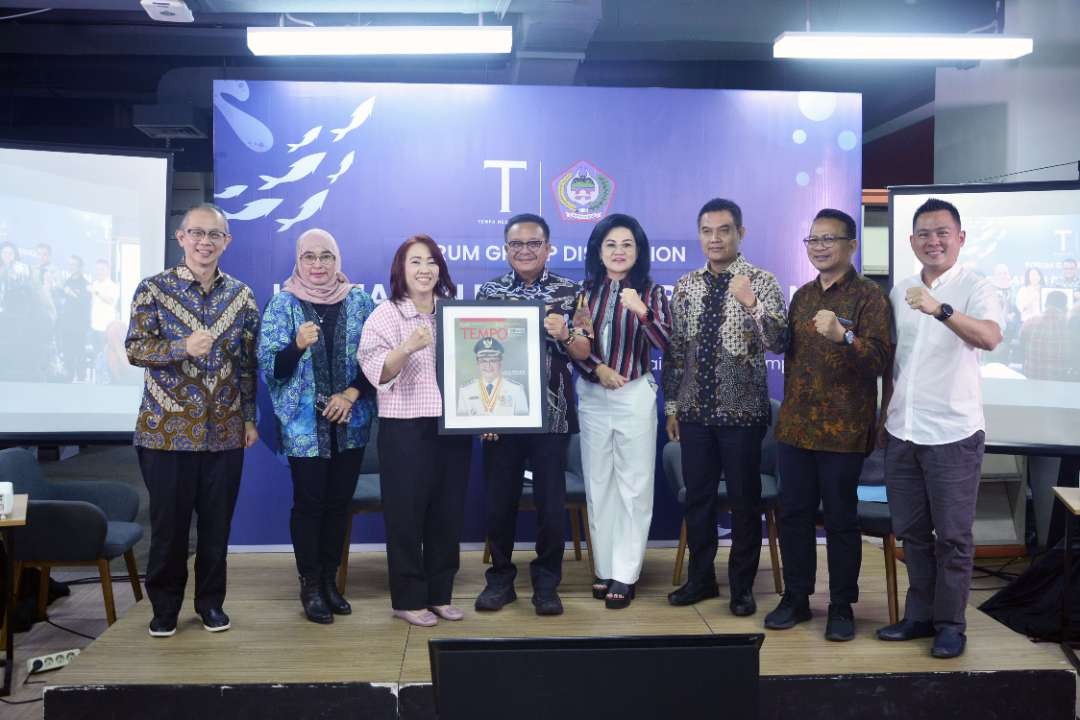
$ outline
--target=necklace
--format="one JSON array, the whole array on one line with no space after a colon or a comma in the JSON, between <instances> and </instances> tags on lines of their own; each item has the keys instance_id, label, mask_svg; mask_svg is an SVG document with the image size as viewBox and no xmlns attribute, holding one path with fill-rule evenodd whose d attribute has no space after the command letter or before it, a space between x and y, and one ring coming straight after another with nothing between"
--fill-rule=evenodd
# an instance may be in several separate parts
<instances>
[{"instance_id":1,"label":"necklace","mask_svg":"<svg viewBox=\"0 0 1080 720\"><path fill-rule=\"evenodd\" d=\"M317 319L319 325L321 326L324 324L325 320L324 316L322 315L312 307L312 312Z\"/></svg>"}]
</instances>

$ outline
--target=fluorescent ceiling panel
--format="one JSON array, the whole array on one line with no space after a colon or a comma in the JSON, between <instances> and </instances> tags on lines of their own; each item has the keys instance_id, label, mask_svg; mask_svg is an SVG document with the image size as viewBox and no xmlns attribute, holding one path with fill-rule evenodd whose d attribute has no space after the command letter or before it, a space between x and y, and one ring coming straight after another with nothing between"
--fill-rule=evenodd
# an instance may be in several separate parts
<instances>
[{"instance_id":1,"label":"fluorescent ceiling panel","mask_svg":"<svg viewBox=\"0 0 1080 720\"><path fill-rule=\"evenodd\" d=\"M512 51L512 26L359 26L355 27L248 27L247 32L248 48L256 55L309 56L314 55L436 55L459 54L506 54Z\"/></svg>"},{"instance_id":2,"label":"fluorescent ceiling panel","mask_svg":"<svg viewBox=\"0 0 1080 720\"><path fill-rule=\"evenodd\" d=\"M785 32L774 40L774 58L892 60L1011 60L1033 52L1033 38L985 34L914 34L864 33Z\"/></svg>"}]
</instances>

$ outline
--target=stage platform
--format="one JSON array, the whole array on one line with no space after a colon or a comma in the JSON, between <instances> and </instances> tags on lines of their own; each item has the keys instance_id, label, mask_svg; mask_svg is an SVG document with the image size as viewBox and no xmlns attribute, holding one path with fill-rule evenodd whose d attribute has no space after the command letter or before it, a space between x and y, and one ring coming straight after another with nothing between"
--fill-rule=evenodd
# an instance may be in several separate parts
<instances>
[{"instance_id":1,"label":"stage platform","mask_svg":"<svg viewBox=\"0 0 1080 720\"><path fill-rule=\"evenodd\" d=\"M151 613L148 601L137 604L67 667L52 677L44 695L44 720L119 718L400 718L412 720L435 718L427 640L440 637L549 637L766 632L761 652L760 719L786 718L1038 718L1042 720L1073 720L1076 676L1057 646L1033 643L969 607L968 650L961 658L943 661L929 657L930 640L886 644L873 638L874 629L888 622L881 549L865 545L860 600L856 607L858 637L851 643L830 643L823 639L828 590L823 547L819 548L818 593L811 599L815 619L788 631L763 631L762 618L777 602L765 551L755 590L759 608L756 617L737 618L729 614L727 588L722 584L720 598L689 607L671 608L664 597L671 589L674 549L650 549L637 598L628 609L613 612L591 597L589 566L567 553L562 594L566 612L560 617L537 618L529 601L527 552L519 552L518 600L497 613L476 613L471 605L483 586L481 552L463 552L454 601L468 611L465 620L428 629L412 627L390 616L384 553L353 552L347 592L355 613L324 627L302 619L292 554L232 554L226 609L234 625L227 633L206 633L188 605L174 638L153 639L146 632ZM717 718L725 718L723 697L716 697ZM503 708L498 717L521 717L512 708ZM720 578L726 562L726 548L721 548ZM710 688L684 688L683 692L710 692ZM901 564L901 599L907 581Z\"/></svg>"}]
</instances>

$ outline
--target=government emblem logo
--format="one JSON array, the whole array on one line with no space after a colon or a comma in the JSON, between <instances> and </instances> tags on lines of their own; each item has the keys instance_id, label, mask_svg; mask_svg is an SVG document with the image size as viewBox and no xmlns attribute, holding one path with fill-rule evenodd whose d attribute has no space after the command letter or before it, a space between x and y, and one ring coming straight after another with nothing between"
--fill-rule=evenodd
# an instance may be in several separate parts
<instances>
[{"instance_id":1,"label":"government emblem logo","mask_svg":"<svg viewBox=\"0 0 1080 720\"><path fill-rule=\"evenodd\" d=\"M615 184L612 179L589 162L579 161L554 180L552 186L559 208L564 220L595 222L605 215L614 195Z\"/></svg>"}]
</instances>

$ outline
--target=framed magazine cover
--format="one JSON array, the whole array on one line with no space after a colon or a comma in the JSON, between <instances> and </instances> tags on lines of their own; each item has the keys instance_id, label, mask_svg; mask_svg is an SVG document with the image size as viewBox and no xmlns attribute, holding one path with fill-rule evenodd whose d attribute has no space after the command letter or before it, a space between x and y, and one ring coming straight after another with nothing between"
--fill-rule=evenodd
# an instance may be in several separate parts
<instances>
[{"instance_id":1,"label":"framed magazine cover","mask_svg":"<svg viewBox=\"0 0 1080 720\"><path fill-rule=\"evenodd\" d=\"M442 393L443 413L439 423L439 433L513 433L542 432L546 430L545 395L546 391L545 334L543 323L545 307L541 301L473 301L447 300L438 302L436 307L438 381Z\"/></svg>"}]
</instances>

